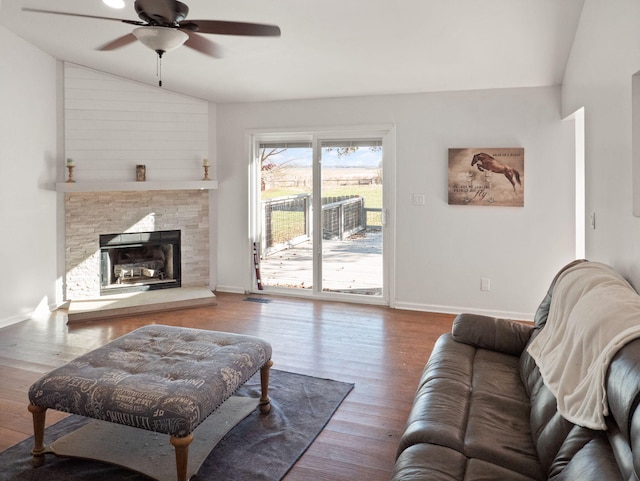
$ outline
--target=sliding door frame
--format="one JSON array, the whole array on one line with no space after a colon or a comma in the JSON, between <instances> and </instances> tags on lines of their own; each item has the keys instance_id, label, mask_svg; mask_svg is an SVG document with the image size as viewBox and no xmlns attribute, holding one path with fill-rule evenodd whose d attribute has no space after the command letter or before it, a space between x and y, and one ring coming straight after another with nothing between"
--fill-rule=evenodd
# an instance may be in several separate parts
<instances>
[{"instance_id":1,"label":"sliding door frame","mask_svg":"<svg viewBox=\"0 0 640 481\"><path fill-rule=\"evenodd\" d=\"M321 192L321 166L320 161L322 140L344 140L368 138L378 138L382 139L383 155L382 171L383 185L383 296L362 296L342 293L324 292L320 289L322 276L321 243L313 241L314 249L313 290L266 287L258 291L253 264L247 276L250 293L270 293L322 299L394 306L395 294L395 187L396 183L395 134L395 126L391 124L374 125L305 129L268 129L252 130L247 132L247 139L250 144L249 175L249 229L248 256L254 243L261 241L260 191L261 172L259 163L258 146L259 142L278 141L310 141L313 147L313 192ZM322 232L320 216L314 214L314 236ZM313 212L321 212L321 196L313 196Z\"/></svg>"}]
</instances>

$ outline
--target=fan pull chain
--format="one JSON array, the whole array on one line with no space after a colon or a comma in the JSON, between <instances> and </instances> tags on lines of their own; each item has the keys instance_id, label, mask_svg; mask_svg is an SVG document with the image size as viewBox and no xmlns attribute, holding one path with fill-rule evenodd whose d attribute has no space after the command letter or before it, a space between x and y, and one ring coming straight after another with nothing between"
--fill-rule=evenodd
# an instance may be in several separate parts
<instances>
[{"instance_id":1,"label":"fan pull chain","mask_svg":"<svg viewBox=\"0 0 640 481\"><path fill-rule=\"evenodd\" d=\"M158 82L159 87L162 87L162 58L164 51L160 50L157 50L158 57L157 58L157 70L156 74L159 79L159 84Z\"/></svg>"}]
</instances>

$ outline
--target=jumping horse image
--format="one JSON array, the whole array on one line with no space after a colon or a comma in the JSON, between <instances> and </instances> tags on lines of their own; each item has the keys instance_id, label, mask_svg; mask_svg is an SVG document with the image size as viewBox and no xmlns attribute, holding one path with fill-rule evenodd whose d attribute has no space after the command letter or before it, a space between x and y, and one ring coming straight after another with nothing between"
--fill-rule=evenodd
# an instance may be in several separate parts
<instances>
[{"instance_id":1,"label":"jumping horse image","mask_svg":"<svg viewBox=\"0 0 640 481\"><path fill-rule=\"evenodd\" d=\"M505 176L513 186L514 192L516 191L516 185L514 181L514 177L518 184L521 185L520 174L518 171L499 162L495 158L488 154L484 153L479 153L474 155L470 165L472 166L476 165L479 171L484 172L482 171L488 170Z\"/></svg>"}]
</instances>

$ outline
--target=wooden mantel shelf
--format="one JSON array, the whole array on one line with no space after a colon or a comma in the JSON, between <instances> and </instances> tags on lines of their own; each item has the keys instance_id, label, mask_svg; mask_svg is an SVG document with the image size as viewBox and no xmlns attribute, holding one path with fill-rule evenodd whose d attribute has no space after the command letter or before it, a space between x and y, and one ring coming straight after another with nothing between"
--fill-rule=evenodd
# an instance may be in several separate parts
<instances>
[{"instance_id":1,"label":"wooden mantel shelf","mask_svg":"<svg viewBox=\"0 0 640 481\"><path fill-rule=\"evenodd\" d=\"M218 188L218 181L214 180L205 181L200 179L199 181L143 181L139 182L135 181L99 181L77 182L70 183L64 182L56 183L56 192L105 192L128 191L180 190L212 190Z\"/></svg>"}]
</instances>

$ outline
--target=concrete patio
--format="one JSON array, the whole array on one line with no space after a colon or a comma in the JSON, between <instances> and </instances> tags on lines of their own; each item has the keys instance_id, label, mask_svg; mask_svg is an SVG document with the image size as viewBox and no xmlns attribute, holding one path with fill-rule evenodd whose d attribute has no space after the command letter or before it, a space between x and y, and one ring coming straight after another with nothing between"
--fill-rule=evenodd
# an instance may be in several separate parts
<instances>
[{"instance_id":1,"label":"concrete patio","mask_svg":"<svg viewBox=\"0 0 640 481\"><path fill-rule=\"evenodd\" d=\"M383 263L382 248L382 231L373 229L352 236L345 240L323 240L323 291L347 293L376 296L382 296ZM261 270L263 285L271 287L281 287L307 289L313 288L312 266L312 242L307 241L290 248L274 253L261 260Z\"/></svg>"}]
</instances>

